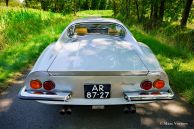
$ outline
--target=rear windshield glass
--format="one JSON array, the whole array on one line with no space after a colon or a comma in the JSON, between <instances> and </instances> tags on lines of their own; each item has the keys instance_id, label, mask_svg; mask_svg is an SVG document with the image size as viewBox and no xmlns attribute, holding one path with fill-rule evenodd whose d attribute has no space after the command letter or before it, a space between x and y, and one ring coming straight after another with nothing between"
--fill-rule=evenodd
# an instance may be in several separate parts
<instances>
[{"instance_id":1,"label":"rear windshield glass","mask_svg":"<svg viewBox=\"0 0 194 129\"><path fill-rule=\"evenodd\" d=\"M121 25L114 23L78 23L80 24L75 24L71 26L67 29L67 31L62 38L75 38L81 36L97 34L107 35L120 37L122 37L120 38L125 37L125 31L124 27L121 26Z\"/></svg>"}]
</instances>

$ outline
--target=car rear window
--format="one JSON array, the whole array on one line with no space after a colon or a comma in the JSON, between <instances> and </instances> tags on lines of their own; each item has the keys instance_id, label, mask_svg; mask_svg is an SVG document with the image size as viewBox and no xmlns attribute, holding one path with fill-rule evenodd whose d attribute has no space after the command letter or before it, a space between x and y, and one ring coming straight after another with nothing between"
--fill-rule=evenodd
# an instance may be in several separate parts
<instances>
[{"instance_id":1,"label":"car rear window","mask_svg":"<svg viewBox=\"0 0 194 129\"><path fill-rule=\"evenodd\" d=\"M124 27L121 26L121 25L114 23L78 23L80 24L75 24L69 27L67 31L68 38L69 36L70 38L74 36L83 36L91 34L99 34L115 36L124 37L125 35L125 31Z\"/></svg>"}]
</instances>

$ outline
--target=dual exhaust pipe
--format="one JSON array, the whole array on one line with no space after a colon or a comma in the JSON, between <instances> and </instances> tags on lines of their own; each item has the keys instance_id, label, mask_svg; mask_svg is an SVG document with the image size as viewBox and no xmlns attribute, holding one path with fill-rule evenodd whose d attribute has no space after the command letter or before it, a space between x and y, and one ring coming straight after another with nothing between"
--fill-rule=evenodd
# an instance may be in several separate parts
<instances>
[{"instance_id":1,"label":"dual exhaust pipe","mask_svg":"<svg viewBox=\"0 0 194 129\"><path fill-rule=\"evenodd\" d=\"M127 114L128 113L136 113L136 108L135 104L128 104L130 105L125 105L123 108L123 113Z\"/></svg>"},{"instance_id":2,"label":"dual exhaust pipe","mask_svg":"<svg viewBox=\"0 0 194 129\"><path fill-rule=\"evenodd\" d=\"M128 104L130 105L125 105L123 108L123 113L127 114L128 113L136 113L136 106L133 104ZM61 110L59 110L59 112L61 115L65 115L66 114L71 115L72 113L72 109L68 106L63 106Z\"/></svg>"},{"instance_id":3,"label":"dual exhaust pipe","mask_svg":"<svg viewBox=\"0 0 194 129\"><path fill-rule=\"evenodd\" d=\"M59 113L62 115L66 115L65 114L71 115L72 111L72 109L70 107L64 106L63 107L60 111L59 109Z\"/></svg>"}]
</instances>

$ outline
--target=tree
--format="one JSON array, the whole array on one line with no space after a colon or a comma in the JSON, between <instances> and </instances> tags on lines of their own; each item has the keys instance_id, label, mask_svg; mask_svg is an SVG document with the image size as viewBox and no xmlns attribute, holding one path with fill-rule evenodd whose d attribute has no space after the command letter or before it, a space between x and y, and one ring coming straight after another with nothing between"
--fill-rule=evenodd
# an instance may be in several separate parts
<instances>
[{"instance_id":1,"label":"tree","mask_svg":"<svg viewBox=\"0 0 194 129\"><path fill-rule=\"evenodd\" d=\"M76 0L74 0L73 3L74 16L76 16Z\"/></svg>"},{"instance_id":2,"label":"tree","mask_svg":"<svg viewBox=\"0 0 194 129\"><path fill-rule=\"evenodd\" d=\"M193 0L186 0L186 2L182 15L181 24L180 24L183 29L186 25L189 15L191 8L191 7Z\"/></svg>"},{"instance_id":3,"label":"tree","mask_svg":"<svg viewBox=\"0 0 194 129\"><path fill-rule=\"evenodd\" d=\"M112 4L113 2L113 8L114 16L118 15L117 14L116 7L117 6L115 0L113 0Z\"/></svg>"},{"instance_id":4,"label":"tree","mask_svg":"<svg viewBox=\"0 0 194 129\"><path fill-rule=\"evenodd\" d=\"M82 1L78 0L78 5L77 10L80 11L81 7L81 2Z\"/></svg>"},{"instance_id":5,"label":"tree","mask_svg":"<svg viewBox=\"0 0 194 129\"><path fill-rule=\"evenodd\" d=\"M153 5L154 3L153 10L153 19L151 20L156 21L158 20L158 1L156 0L154 0L154 1Z\"/></svg>"},{"instance_id":6,"label":"tree","mask_svg":"<svg viewBox=\"0 0 194 129\"><path fill-rule=\"evenodd\" d=\"M9 0L5 0L6 4L6 6L8 6Z\"/></svg>"},{"instance_id":7,"label":"tree","mask_svg":"<svg viewBox=\"0 0 194 129\"><path fill-rule=\"evenodd\" d=\"M139 12L139 7L138 0L135 0L136 9L136 13L138 21L140 21Z\"/></svg>"},{"instance_id":8,"label":"tree","mask_svg":"<svg viewBox=\"0 0 194 129\"><path fill-rule=\"evenodd\" d=\"M165 0L160 0L159 14L159 20L161 20L162 22L163 19L165 7Z\"/></svg>"},{"instance_id":9,"label":"tree","mask_svg":"<svg viewBox=\"0 0 194 129\"><path fill-rule=\"evenodd\" d=\"M147 0L142 0L140 4L140 19L142 22L145 17L146 12L147 14L146 8L148 4L147 5Z\"/></svg>"},{"instance_id":10,"label":"tree","mask_svg":"<svg viewBox=\"0 0 194 129\"><path fill-rule=\"evenodd\" d=\"M130 4L131 0L126 0L126 6L125 4L126 10L126 18L129 18L130 14Z\"/></svg>"}]
</instances>

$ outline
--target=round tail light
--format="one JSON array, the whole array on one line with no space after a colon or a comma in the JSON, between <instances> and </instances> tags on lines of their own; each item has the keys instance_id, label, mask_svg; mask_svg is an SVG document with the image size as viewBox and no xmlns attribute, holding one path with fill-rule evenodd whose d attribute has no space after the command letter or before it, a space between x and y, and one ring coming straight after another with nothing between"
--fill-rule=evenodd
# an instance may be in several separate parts
<instances>
[{"instance_id":1,"label":"round tail light","mask_svg":"<svg viewBox=\"0 0 194 129\"><path fill-rule=\"evenodd\" d=\"M42 87L42 85L41 81L37 80L31 80L30 83L30 87L33 89L38 89Z\"/></svg>"},{"instance_id":2,"label":"round tail light","mask_svg":"<svg viewBox=\"0 0 194 129\"><path fill-rule=\"evenodd\" d=\"M45 81L43 84L44 89L47 90L51 90L55 88L55 86L54 82L50 81Z\"/></svg>"},{"instance_id":3,"label":"round tail light","mask_svg":"<svg viewBox=\"0 0 194 129\"><path fill-rule=\"evenodd\" d=\"M142 89L147 90L151 89L152 87L152 82L150 81L143 81L140 86L141 86Z\"/></svg>"},{"instance_id":4,"label":"round tail light","mask_svg":"<svg viewBox=\"0 0 194 129\"><path fill-rule=\"evenodd\" d=\"M154 80L153 86L158 89L162 89L165 85L165 82L163 80L159 80L159 79L155 81Z\"/></svg>"}]
</instances>

